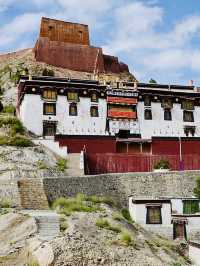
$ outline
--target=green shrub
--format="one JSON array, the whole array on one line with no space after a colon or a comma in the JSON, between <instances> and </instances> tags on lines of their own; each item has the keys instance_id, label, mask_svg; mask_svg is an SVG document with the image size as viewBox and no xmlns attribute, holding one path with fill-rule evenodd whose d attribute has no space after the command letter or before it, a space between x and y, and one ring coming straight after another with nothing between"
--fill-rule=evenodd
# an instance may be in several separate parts
<instances>
[{"instance_id":1,"label":"green shrub","mask_svg":"<svg viewBox=\"0 0 200 266\"><path fill-rule=\"evenodd\" d=\"M128 209L122 209L121 212L122 216L129 222L132 223L133 221L131 217Z\"/></svg>"},{"instance_id":2,"label":"green shrub","mask_svg":"<svg viewBox=\"0 0 200 266\"><path fill-rule=\"evenodd\" d=\"M113 231L114 232L119 233L121 232L121 228L120 227L111 225L108 221L108 220L100 218L96 221L96 226L98 226L98 227Z\"/></svg>"},{"instance_id":3,"label":"green shrub","mask_svg":"<svg viewBox=\"0 0 200 266\"><path fill-rule=\"evenodd\" d=\"M5 117L0 117L0 127L6 126L10 127L11 131L12 134L16 134L17 133L22 134L24 133L24 129L22 124L21 121L19 121L16 117L8 116L3 116Z\"/></svg>"},{"instance_id":4,"label":"green shrub","mask_svg":"<svg viewBox=\"0 0 200 266\"><path fill-rule=\"evenodd\" d=\"M113 219L117 221L123 221L124 219L124 217L122 216L123 215L117 212L113 214Z\"/></svg>"},{"instance_id":5,"label":"green shrub","mask_svg":"<svg viewBox=\"0 0 200 266\"><path fill-rule=\"evenodd\" d=\"M168 160L162 159L161 160L155 163L154 168L155 169L170 169L170 164Z\"/></svg>"},{"instance_id":6,"label":"green shrub","mask_svg":"<svg viewBox=\"0 0 200 266\"><path fill-rule=\"evenodd\" d=\"M7 105L3 107L3 111L1 112L5 113L14 114L15 112L15 107L11 104L9 105Z\"/></svg>"},{"instance_id":7,"label":"green shrub","mask_svg":"<svg viewBox=\"0 0 200 266\"><path fill-rule=\"evenodd\" d=\"M89 196L84 199L91 202L92 202L96 204L97 203L104 203L108 205L113 206L114 204L114 202L111 198L103 196L103 197L92 195L94 196Z\"/></svg>"},{"instance_id":8,"label":"green shrub","mask_svg":"<svg viewBox=\"0 0 200 266\"><path fill-rule=\"evenodd\" d=\"M70 199L63 198L59 198L54 201L52 205L52 208L57 210L59 213L67 215L71 215L71 213L76 212L92 212L101 211L101 209L100 207L93 204L90 206L85 201L81 200L80 195L79 197L80 193L76 198L68 198Z\"/></svg>"},{"instance_id":9,"label":"green shrub","mask_svg":"<svg viewBox=\"0 0 200 266\"><path fill-rule=\"evenodd\" d=\"M0 208L11 208L11 201L8 199L4 199L0 200Z\"/></svg>"},{"instance_id":10,"label":"green shrub","mask_svg":"<svg viewBox=\"0 0 200 266\"><path fill-rule=\"evenodd\" d=\"M62 158L60 158L59 160L58 158L57 164L56 162L57 168L58 170L64 172L67 168L67 160Z\"/></svg>"},{"instance_id":11,"label":"green shrub","mask_svg":"<svg viewBox=\"0 0 200 266\"><path fill-rule=\"evenodd\" d=\"M55 74L53 70L45 68L42 73L43 76L55 76Z\"/></svg>"},{"instance_id":12,"label":"green shrub","mask_svg":"<svg viewBox=\"0 0 200 266\"><path fill-rule=\"evenodd\" d=\"M47 169L48 168L44 161L43 160L39 160L37 163L37 167L42 170L43 169Z\"/></svg>"},{"instance_id":13,"label":"green shrub","mask_svg":"<svg viewBox=\"0 0 200 266\"><path fill-rule=\"evenodd\" d=\"M20 136L21 137L15 136L16 137L4 136L0 136L0 146L5 145L12 146L25 147L29 147L35 145L31 142L32 141L28 139Z\"/></svg>"},{"instance_id":14,"label":"green shrub","mask_svg":"<svg viewBox=\"0 0 200 266\"><path fill-rule=\"evenodd\" d=\"M133 244L133 241L131 236L129 232L127 231L125 231L121 233L120 237L120 241L121 243L127 245L125 246L129 246Z\"/></svg>"}]
</instances>

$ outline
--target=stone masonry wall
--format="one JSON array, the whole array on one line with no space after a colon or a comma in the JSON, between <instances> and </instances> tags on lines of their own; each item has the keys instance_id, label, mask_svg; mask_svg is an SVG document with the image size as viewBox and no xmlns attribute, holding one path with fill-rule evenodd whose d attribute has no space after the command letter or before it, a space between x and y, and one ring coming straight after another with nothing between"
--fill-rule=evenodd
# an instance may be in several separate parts
<instances>
[{"instance_id":1,"label":"stone masonry wall","mask_svg":"<svg viewBox=\"0 0 200 266\"><path fill-rule=\"evenodd\" d=\"M47 178L43 179L43 183L45 192L49 201L51 201L59 197L68 196L73 196L80 192L88 195L103 195L112 197L122 205L127 206L128 196L131 195L145 197L172 196L193 196L193 189L196 184L196 178L200 175L200 171L186 171L184 172L154 173L139 173L117 174L108 174L92 176L75 177L57 178Z\"/></svg>"},{"instance_id":2,"label":"stone masonry wall","mask_svg":"<svg viewBox=\"0 0 200 266\"><path fill-rule=\"evenodd\" d=\"M14 206L19 208L20 206L20 197L18 189L17 181L15 180L0 180L0 201L8 200L11 204L14 208Z\"/></svg>"}]
</instances>

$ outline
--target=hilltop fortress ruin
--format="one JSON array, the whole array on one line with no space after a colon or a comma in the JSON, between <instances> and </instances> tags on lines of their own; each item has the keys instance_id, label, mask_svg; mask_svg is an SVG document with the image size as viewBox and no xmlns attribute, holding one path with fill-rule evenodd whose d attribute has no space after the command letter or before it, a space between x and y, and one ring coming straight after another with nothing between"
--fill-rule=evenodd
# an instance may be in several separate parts
<instances>
[{"instance_id":1,"label":"hilltop fortress ruin","mask_svg":"<svg viewBox=\"0 0 200 266\"><path fill-rule=\"evenodd\" d=\"M116 73L129 72L129 68L126 64L119 62L118 58L113 56L104 54L102 48L98 47L91 46L90 43L89 30L87 25L80 24L76 23L66 22L53 19L46 18L42 18L41 23L40 33L34 49L36 61L42 62L59 67L65 68L73 70L94 73Z\"/></svg>"}]
</instances>

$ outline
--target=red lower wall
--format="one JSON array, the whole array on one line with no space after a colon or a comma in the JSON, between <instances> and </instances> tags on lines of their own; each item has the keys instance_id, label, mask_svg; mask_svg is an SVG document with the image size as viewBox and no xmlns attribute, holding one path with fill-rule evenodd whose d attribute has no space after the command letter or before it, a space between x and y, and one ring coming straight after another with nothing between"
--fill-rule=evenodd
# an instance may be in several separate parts
<instances>
[{"instance_id":1,"label":"red lower wall","mask_svg":"<svg viewBox=\"0 0 200 266\"><path fill-rule=\"evenodd\" d=\"M60 146L67 146L68 148L68 152L71 153L80 153L83 149L85 145L86 151L86 152L91 153L116 153L116 142L115 138L111 137L91 136L84 136L86 137L80 136L55 136L55 140L58 141Z\"/></svg>"},{"instance_id":2,"label":"red lower wall","mask_svg":"<svg viewBox=\"0 0 200 266\"><path fill-rule=\"evenodd\" d=\"M196 154L200 155L200 138L199 140L195 139L191 139L189 138L187 139L185 138L181 140L181 142L177 139L171 139L173 140L165 139L167 140L161 139L153 139L152 142L152 154L155 155L179 155L180 153L180 144L181 146L182 154Z\"/></svg>"}]
</instances>

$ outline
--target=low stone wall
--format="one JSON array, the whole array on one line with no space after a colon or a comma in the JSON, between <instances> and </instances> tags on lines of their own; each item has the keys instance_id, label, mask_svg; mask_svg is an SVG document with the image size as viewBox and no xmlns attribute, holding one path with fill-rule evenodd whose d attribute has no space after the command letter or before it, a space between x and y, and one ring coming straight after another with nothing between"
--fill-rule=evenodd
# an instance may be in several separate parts
<instances>
[{"instance_id":1,"label":"low stone wall","mask_svg":"<svg viewBox=\"0 0 200 266\"><path fill-rule=\"evenodd\" d=\"M15 180L0 180L0 201L8 200L11 204L13 206L20 207L20 197L18 189L17 181Z\"/></svg>"},{"instance_id":2,"label":"low stone wall","mask_svg":"<svg viewBox=\"0 0 200 266\"><path fill-rule=\"evenodd\" d=\"M147 197L170 196L192 196L194 187L196 186L196 178L200 175L200 171L185 171L183 172L155 173L139 173L117 174L110 174L90 176L58 178L47 178L43 179L44 189L49 201L51 201L59 197L75 196L78 193L83 193L87 195L103 195L112 197L122 205L126 206L128 202L128 196L131 195L138 197Z\"/></svg>"}]
</instances>

